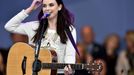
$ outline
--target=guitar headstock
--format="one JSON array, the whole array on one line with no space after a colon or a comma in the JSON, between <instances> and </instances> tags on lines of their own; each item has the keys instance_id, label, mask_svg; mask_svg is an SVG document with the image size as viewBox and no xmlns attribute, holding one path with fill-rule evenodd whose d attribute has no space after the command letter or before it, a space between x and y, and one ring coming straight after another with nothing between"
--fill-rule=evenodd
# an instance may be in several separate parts
<instances>
[{"instance_id":1,"label":"guitar headstock","mask_svg":"<svg viewBox=\"0 0 134 75\"><path fill-rule=\"evenodd\" d=\"M89 63L84 65L84 69L85 69L90 73L94 72L98 72L98 73L102 71L103 67L101 62L97 63L98 62L89 62Z\"/></svg>"}]
</instances>

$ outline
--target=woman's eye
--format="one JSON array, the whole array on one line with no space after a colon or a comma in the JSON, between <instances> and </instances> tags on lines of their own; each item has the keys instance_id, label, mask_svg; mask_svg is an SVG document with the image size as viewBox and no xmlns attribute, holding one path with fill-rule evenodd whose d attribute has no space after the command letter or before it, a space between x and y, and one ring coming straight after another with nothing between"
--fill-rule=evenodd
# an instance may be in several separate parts
<instances>
[{"instance_id":1,"label":"woman's eye","mask_svg":"<svg viewBox=\"0 0 134 75\"><path fill-rule=\"evenodd\" d=\"M52 3L49 4L50 8L51 7L55 5Z\"/></svg>"},{"instance_id":2,"label":"woman's eye","mask_svg":"<svg viewBox=\"0 0 134 75\"><path fill-rule=\"evenodd\" d=\"M47 7L47 5L45 4L43 4L43 7Z\"/></svg>"}]
</instances>

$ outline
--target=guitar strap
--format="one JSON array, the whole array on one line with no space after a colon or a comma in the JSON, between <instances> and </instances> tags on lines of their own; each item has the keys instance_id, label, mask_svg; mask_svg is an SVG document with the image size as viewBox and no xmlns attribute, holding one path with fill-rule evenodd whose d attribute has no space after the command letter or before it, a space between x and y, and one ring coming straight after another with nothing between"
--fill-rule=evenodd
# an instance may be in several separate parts
<instances>
[{"instance_id":1,"label":"guitar strap","mask_svg":"<svg viewBox=\"0 0 134 75\"><path fill-rule=\"evenodd\" d=\"M73 37L71 32L69 28L65 29L66 32L68 37L70 40L74 48L79 56L80 58L80 55L78 49L76 45Z\"/></svg>"}]
</instances>

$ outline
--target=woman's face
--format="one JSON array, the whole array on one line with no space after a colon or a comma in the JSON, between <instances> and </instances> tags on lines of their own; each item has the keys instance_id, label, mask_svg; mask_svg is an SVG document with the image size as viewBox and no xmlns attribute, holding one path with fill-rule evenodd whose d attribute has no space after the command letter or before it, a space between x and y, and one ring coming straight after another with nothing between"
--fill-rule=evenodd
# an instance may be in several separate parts
<instances>
[{"instance_id":1,"label":"woman's face","mask_svg":"<svg viewBox=\"0 0 134 75\"><path fill-rule=\"evenodd\" d=\"M49 15L48 19L52 19L57 18L58 12L59 11L61 10L62 5L58 5L56 1L57 0L43 0L43 13L50 13L50 17Z\"/></svg>"},{"instance_id":2,"label":"woman's face","mask_svg":"<svg viewBox=\"0 0 134 75\"><path fill-rule=\"evenodd\" d=\"M113 49L119 48L118 47L119 39L115 36L111 36L113 37L110 37L107 43L107 47Z\"/></svg>"},{"instance_id":3,"label":"woman's face","mask_svg":"<svg viewBox=\"0 0 134 75\"><path fill-rule=\"evenodd\" d=\"M126 40L127 47L130 51L130 52L134 53L134 43L132 41L132 39L131 41L128 37Z\"/></svg>"}]
</instances>

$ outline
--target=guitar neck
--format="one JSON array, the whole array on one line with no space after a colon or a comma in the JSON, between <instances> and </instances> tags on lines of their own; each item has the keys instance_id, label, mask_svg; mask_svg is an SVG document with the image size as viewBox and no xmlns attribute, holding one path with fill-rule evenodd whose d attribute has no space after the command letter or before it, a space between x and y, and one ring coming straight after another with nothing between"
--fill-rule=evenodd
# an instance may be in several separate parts
<instances>
[{"instance_id":1,"label":"guitar neck","mask_svg":"<svg viewBox=\"0 0 134 75\"><path fill-rule=\"evenodd\" d=\"M45 69L64 69L65 66L70 65L72 69L79 70L84 69L85 65L83 64L70 64L58 63L42 63L42 68Z\"/></svg>"}]
</instances>

